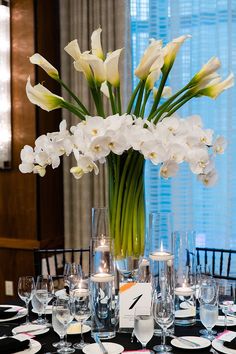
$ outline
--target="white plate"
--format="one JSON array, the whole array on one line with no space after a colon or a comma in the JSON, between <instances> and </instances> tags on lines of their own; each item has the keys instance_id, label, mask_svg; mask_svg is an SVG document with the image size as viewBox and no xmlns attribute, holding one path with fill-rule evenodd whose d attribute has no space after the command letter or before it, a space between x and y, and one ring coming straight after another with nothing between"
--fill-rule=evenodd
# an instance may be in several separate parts
<instances>
[{"instance_id":1,"label":"white plate","mask_svg":"<svg viewBox=\"0 0 236 354\"><path fill-rule=\"evenodd\" d=\"M48 305L47 307L46 305L46 309L45 314L47 315L51 315L52 313L52 305ZM37 312L33 309L32 308L32 312L37 314Z\"/></svg>"},{"instance_id":2,"label":"white plate","mask_svg":"<svg viewBox=\"0 0 236 354\"><path fill-rule=\"evenodd\" d=\"M15 320L26 316L27 312L26 308L20 306L8 305L0 305L0 308L9 307L11 307L11 311L10 310L5 312L12 312L18 311L18 313L14 316L9 318L1 319L0 318L0 322L10 321L14 321Z\"/></svg>"},{"instance_id":3,"label":"white plate","mask_svg":"<svg viewBox=\"0 0 236 354\"><path fill-rule=\"evenodd\" d=\"M228 316L227 319L227 327L234 326L236 326L236 318ZM218 316L218 319L216 323L216 326L220 326L224 327L225 323L224 325L224 316Z\"/></svg>"},{"instance_id":4,"label":"white plate","mask_svg":"<svg viewBox=\"0 0 236 354\"><path fill-rule=\"evenodd\" d=\"M40 325L30 324L28 325L24 325L18 326L12 329L13 336L20 333L24 333L31 334L34 335L32 336L39 335L43 334L49 331L49 327L48 327L44 325ZM36 330L38 331L35 331Z\"/></svg>"},{"instance_id":5,"label":"white plate","mask_svg":"<svg viewBox=\"0 0 236 354\"><path fill-rule=\"evenodd\" d=\"M209 340L205 338L194 336L183 336L179 338L181 338L189 340L195 343L201 345L198 347L194 347L185 343L182 342L177 339L173 339L171 340L171 344L175 347L183 349L186 349L197 350L209 347L211 344L210 340Z\"/></svg>"},{"instance_id":6,"label":"white plate","mask_svg":"<svg viewBox=\"0 0 236 354\"><path fill-rule=\"evenodd\" d=\"M109 354L119 354L123 352L124 351L124 347L118 344L109 342L103 342L104 345ZM102 354L102 352L98 344L96 343L92 343L94 344L90 344L84 347L82 351L86 354Z\"/></svg>"},{"instance_id":7,"label":"white plate","mask_svg":"<svg viewBox=\"0 0 236 354\"><path fill-rule=\"evenodd\" d=\"M31 339L30 340L30 348L26 349L23 351L17 352L17 354L34 354L40 351L41 347L42 347L40 343L38 341Z\"/></svg>"},{"instance_id":8,"label":"white plate","mask_svg":"<svg viewBox=\"0 0 236 354\"><path fill-rule=\"evenodd\" d=\"M81 324L77 322L72 322L70 326L68 327L67 332L68 335L80 334L81 332ZM83 333L89 332L92 329L87 325L83 325Z\"/></svg>"},{"instance_id":9,"label":"white plate","mask_svg":"<svg viewBox=\"0 0 236 354\"><path fill-rule=\"evenodd\" d=\"M222 340L214 339L212 342L212 346L215 350L225 354L236 354L236 350L228 348L223 345L223 341Z\"/></svg>"}]
</instances>

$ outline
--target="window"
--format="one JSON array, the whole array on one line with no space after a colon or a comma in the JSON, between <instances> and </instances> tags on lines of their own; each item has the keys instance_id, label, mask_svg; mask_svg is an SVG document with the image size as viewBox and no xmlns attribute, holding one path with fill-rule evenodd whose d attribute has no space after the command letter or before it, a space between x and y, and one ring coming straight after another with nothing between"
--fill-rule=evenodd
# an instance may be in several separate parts
<instances>
[{"instance_id":1,"label":"window","mask_svg":"<svg viewBox=\"0 0 236 354\"><path fill-rule=\"evenodd\" d=\"M179 112L182 117L198 113L203 119L205 127L214 128L216 135L224 135L228 141L228 147L223 158L217 159L217 167L219 175L218 183L212 188L208 189L204 187L189 170L187 166L181 164L180 173L175 178L167 180L160 179L158 175L158 166L146 163L146 188L147 214L151 211L174 211L174 229L195 229L197 233L197 245L209 247L236 248L236 219L235 215L236 205L236 108L234 101L236 88L223 93L216 101L206 98L194 99L183 107ZM132 64L133 72L138 63L143 52L147 46L149 38L157 38L162 39L164 44L174 38L184 34L192 34L192 39L185 42L180 51L178 57L172 70L168 84L174 91L185 84L201 67L211 56L218 56L222 62L220 73L223 77L227 76L231 71L236 73L236 0L214 0L210 1L198 0L131 0L131 16ZM137 79L133 76L133 86L137 84Z\"/></svg>"}]
</instances>

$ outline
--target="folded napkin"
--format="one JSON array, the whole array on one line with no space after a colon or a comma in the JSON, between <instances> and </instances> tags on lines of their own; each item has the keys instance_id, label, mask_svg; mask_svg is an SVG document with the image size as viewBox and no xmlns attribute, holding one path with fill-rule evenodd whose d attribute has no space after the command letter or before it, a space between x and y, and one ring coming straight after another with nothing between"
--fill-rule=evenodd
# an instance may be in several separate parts
<instances>
[{"instance_id":1,"label":"folded napkin","mask_svg":"<svg viewBox=\"0 0 236 354\"><path fill-rule=\"evenodd\" d=\"M0 353L9 354L16 353L20 351L22 351L30 347L30 341L28 340L20 341L14 338L9 337L0 340Z\"/></svg>"},{"instance_id":2,"label":"folded napkin","mask_svg":"<svg viewBox=\"0 0 236 354\"><path fill-rule=\"evenodd\" d=\"M227 342L225 341L223 345L228 348L236 350L236 338L234 338L231 342Z\"/></svg>"},{"instance_id":3,"label":"folded napkin","mask_svg":"<svg viewBox=\"0 0 236 354\"><path fill-rule=\"evenodd\" d=\"M7 319L15 316L18 312L19 311L11 311L7 312L7 310L11 309L13 307L1 307L0 310L0 319Z\"/></svg>"}]
</instances>

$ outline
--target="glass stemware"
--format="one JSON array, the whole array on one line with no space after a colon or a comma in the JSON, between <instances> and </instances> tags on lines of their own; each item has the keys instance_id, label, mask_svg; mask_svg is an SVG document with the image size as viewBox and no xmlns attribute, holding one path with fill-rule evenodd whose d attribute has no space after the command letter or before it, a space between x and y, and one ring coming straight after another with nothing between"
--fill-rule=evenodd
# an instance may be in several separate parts
<instances>
[{"instance_id":1,"label":"glass stemware","mask_svg":"<svg viewBox=\"0 0 236 354\"><path fill-rule=\"evenodd\" d=\"M31 276L23 276L19 278L18 283L18 294L22 301L23 300L25 302L26 306L27 313L26 316L26 322L23 324L28 324L30 323L29 318L29 304L32 298L33 294L35 290L35 285L34 278Z\"/></svg>"},{"instance_id":2,"label":"glass stemware","mask_svg":"<svg viewBox=\"0 0 236 354\"><path fill-rule=\"evenodd\" d=\"M56 351L59 353L71 353L75 352L75 349L71 348L68 346L67 337L67 330L69 325L72 321L74 317L74 304L71 300L70 298L65 299L66 298L61 299L57 299L56 303L55 310L56 319L63 325L64 331L64 346Z\"/></svg>"},{"instance_id":3,"label":"glass stemware","mask_svg":"<svg viewBox=\"0 0 236 354\"><path fill-rule=\"evenodd\" d=\"M81 341L78 343L76 343L72 346L76 349L81 349L88 344L84 342L83 329L83 325L86 320L90 317L91 313L89 301L89 288L88 281L87 281L83 279L79 283L77 288L73 290L73 299L75 310L75 314L74 316L76 320L80 323L81 327Z\"/></svg>"},{"instance_id":4,"label":"glass stemware","mask_svg":"<svg viewBox=\"0 0 236 354\"><path fill-rule=\"evenodd\" d=\"M54 295L54 289L53 280L51 276L49 275L39 275L37 278L36 284L35 295L38 301L42 304L44 320L40 323L43 324L47 323L46 316L46 307L48 304L52 299Z\"/></svg>"},{"instance_id":5,"label":"glass stemware","mask_svg":"<svg viewBox=\"0 0 236 354\"><path fill-rule=\"evenodd\" d=\"M70 347L72 344L69 342L65 342L64 339L65 329L64 331L64 326L57 318L57 311L56 307L57 303L55 300L52 305L52 325L53 329L59 336L61 341L52 343L53 347L58 348L56 349L61 349L65 347Z\"/></svg>"},{"instance_id":6,"label":"glass stemware","mask_svg":"<svg viewBox=\"0 0 236 354\"><path fill-rule=\"evenodd\" d=\"M199 291L200 314L200 319L207 331L201 336L208 339L212 341L215 337L213 334L212 328L214 327L218 319L218 287L216 282L211 279L206 279L201 283Z\"/></svg>"},{"instance_id":7,"label":"glass stemware","mask_svg":"<svg viewBox=\"0 0 236 354\"><path fill-rule=\"evenodd\" d=\"M142 345L142 349L146 349L146 346L153 336L154 330L154 321L153 316L149 307L137 307L135 308L134 321L134 333L136 337ZM154 352L149 350L149 353L154 353Z\"/></svg>"},{"instance_id":8,"label":"glass stemware","mask_svg":"<svg viewBox=\"0 0 236 354\"><path fill-rule=\"evenodd\" d=\"M164 353L172 350L171 346L166 345L166 341L167 329L173 324L174 320L174 312L175 314L174 305L174 298L167 292L162 293L164 294L158 293L154 294L153 301L153 315L155 320L162 330L162 343L161 345L157 345L153 348L155 351Z\"/></svg>"},{"instance_id":9,"label":"glass stemware","mask_svg":"<svg viewBox=\"0 0 236 354\"><path fill-rule=\"evenodd\" d=\"M67 293L70 294L74 289L77 285L81 279L83 274L82 271L82 269L80 265L75 263L66 263L64 267L64 273L63 271L64 278L64 282Z\"/></svg>"},{"instance_id":10,"label":"glass stemware","mask_svg":"<svg viewBox=\"0 0 236 354\"><path fill-rule=\"evenodd\" d=\"M223 280L218 282L219 286L219 304L220 308L224 315L224 329L227 329L227 321L228 313L230 312L231 308L234 304L235 300L235 284L227 280Z\"/></svg>"},{"instance_id":11,"label":"glass stemware","mask_svg":"<svg viewBox=\"0 0 236 354\"><path fill-rule=\"evenodd\" d=\"M44 306L42 302L40 301L39 300L36 295L36 289L33 293L32 299L31 302L34 312L36 312L38 314L38 318L35 320L31 322L35 324L40 324L40 325L45 323L43 318L42 317L42 316L44 312Z\"/></svg>"}]
</instances>

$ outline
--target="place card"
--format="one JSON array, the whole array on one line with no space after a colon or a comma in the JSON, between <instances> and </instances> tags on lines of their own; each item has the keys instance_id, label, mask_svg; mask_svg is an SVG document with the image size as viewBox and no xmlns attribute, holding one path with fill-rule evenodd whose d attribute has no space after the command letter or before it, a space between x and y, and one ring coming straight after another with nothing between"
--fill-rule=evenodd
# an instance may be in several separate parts
<instances>
[{"instance_id":1,"label":"place card","mask_svg":"<svg viewBox=\"0 0 236 354\"><path fill-rule=\"evenodd\" d=\"M225 331L219 334L216 338L217 339L219 339L223 341L230 342L235 338L236 338L236 332L228 330L225 330Z\"/></svg>"},{"instance_id":2,"label":"place card","mask_svg":"<svg viewBox=\"0 0 236 354\"><path fill-rule=\"evenodd\" d=\"M120 306L119 317L119 328L134 328L134 314L136 306L143 307L141 306L147 307L151 306L151 296L152 288L150 283L145 283L130 282L126 283L121 283L119 291L119 302Z\"/></svg>"}]
</instances>

